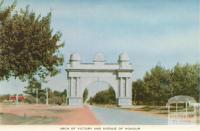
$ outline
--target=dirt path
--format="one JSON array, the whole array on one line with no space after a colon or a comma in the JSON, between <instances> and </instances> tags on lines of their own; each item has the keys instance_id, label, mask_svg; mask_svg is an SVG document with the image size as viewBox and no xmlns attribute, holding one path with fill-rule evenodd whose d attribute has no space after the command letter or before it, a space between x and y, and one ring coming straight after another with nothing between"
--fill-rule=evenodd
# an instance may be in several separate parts
<instances>
[{"instance_id":1,"label":"dirt path","mask_svg":"<svg viewBox=\"0 0 200 131\"><path fill-rule=\"evenodd\" d=\"M94 115L87 106L76 108L72 108L65 106L55 106L37 105L4 105L0 104L0 112L4 113L8 113L13 114L19 116L38 116L47 117L50 119L53 117L59 118L59 121L53 122L54 123L49 123L49 125L96 125L101 124L95 117ZM13 122L9 123L12 124L12 123Z\"/></svg>"},{"instance_id":2,"label":"dirt path","mask_svg":"<svg viewBox=\"0 0 200 131\"><path fill-rule=\"evenodd\" d=\"M73 111L69 113L67 118L66 120L65 116L62 116L62 121L58 123L54 123L57 125L58 124L65 125L63 124L78 125L99 125L100 123L96 118L95 116L90 110L87 106L82 107L84 108L79 108L73 109Z\"/></svg>"}]
</instances>

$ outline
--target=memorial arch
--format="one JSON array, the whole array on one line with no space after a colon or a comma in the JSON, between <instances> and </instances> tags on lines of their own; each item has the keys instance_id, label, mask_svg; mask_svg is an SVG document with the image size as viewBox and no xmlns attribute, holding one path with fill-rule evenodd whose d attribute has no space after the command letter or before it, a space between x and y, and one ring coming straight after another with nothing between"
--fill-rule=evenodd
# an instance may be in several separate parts
<instances>
[{"instance_id":1,"label":"memorial arch","mask_svg":"<svg viewBox=\"0 0 200 131\"><path fill-rule=\"evenodd\" d=\"M83 97L82 99L84 89L90 84L94 82L99 81L105 82L112 86L112 87L115 91L116 97L118 101L118 105L121 106L131 106L132 104L132 75L133 69L131 63L129 62L129 58L127 54L123 53L119 55L119 58L117 63L105 63L105 60L103 54L97 54L94 59L92 63L81 63L81 60L79 54L75 53L74 53L70 55L69 64L68 62L66 72L67 72L68 88L68 93L69 105L74 106L81 106L83 103Z\"/></svg>"}]
</instances>

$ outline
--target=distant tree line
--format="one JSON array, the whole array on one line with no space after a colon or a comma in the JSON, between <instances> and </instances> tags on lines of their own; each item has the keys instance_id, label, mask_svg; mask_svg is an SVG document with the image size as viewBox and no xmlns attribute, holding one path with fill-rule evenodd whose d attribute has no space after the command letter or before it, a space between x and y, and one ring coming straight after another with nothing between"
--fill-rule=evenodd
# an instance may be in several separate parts
<instances>
[{"instance_id":1,"label":"distant tree line","mask_svg":"<svg viewBox=\"0 0 200 131\"><path fill-rule=\"evenodd\" d=\"M91 104L95 103L96 104L116 104L117 102L115 92L112 87L109 87L109 89L98 92L94 97L90 97L89 102Z\"/></svg>"},{"instance_id":2,"label":"distant tree line","mask_svg":"<svg viewBox=\"0 0 200 131\"><path fill-rule=\"evenodd\" d=\"M1 103L5 101L5 100L9 100L10 94L6 94L4 95L0 95L0 101Z\"/></svg>"},{"instance_id":3,"label":"distant tree line","mask_svg":"<svg viewBox=\"0 0 200 131\"><path fill-rule=\"evenodd\" d=\"M26 96L25 102L32 104L30 103L36 103L36 98L38 98L38 103L42 104L46 103L46 97L47 97L46 93L48 92L48 103L51 104L55 104L59 105L68 103L67 102L66 100L67 98L67 92L66 88L64 91L59 91L53 90L49 88L45 89L47 88L42 89L42 86L40 82L36 79L32 79L28 82L28 86L25 87L25 89L24 93L28 95L29 96Z\"/></svg>"},{"instance_id":4,"label":"distant tree line","mask_svg":"<svg viewBox=\"0 0 200 131\"><path fill-rule=\"evenodd\" d=\"M133 82L132 85L132 95L133 103L137 104L137 105L141 104L152 105L165 105L169 98L178 95L187 95L193 97L197 100L199 99L200 85L200 65L198 64L192 64L194 65L187 64L185 65L177 64L172 68L174 69L167 69L159 65L156 66L146 73L143 79L139 79Z\"/></svg>"}]
</instances>

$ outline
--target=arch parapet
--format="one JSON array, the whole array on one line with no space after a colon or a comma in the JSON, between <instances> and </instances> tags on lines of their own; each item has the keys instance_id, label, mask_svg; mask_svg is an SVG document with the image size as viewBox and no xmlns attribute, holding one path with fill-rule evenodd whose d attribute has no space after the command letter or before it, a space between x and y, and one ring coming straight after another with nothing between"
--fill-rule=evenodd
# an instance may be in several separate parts
<instances>
[{"instance_id":1,"label":"arch parapet","mask_svg":"<svg viewBox=\"0 0 200 131\"><path fill-rule=\"evenodd\" d=\"M70 57L69 64L68 62L66 71L67 73L68 87L69 105L74 106L80 106L84 103L83 102L82 94L87 85L98 80L104 81L108 83L114 88L118 102L119 107L120 106L131 106L132 104L132 75L133 69L131 64L129 61L128 55L125 53L120 54L118 61L118 63L104 63L105 61L104 56L101 54L97 54L93 62L95 63L81 63L80 61L80 57L79 55L75 53L75 56L73 53Z\"/></svg>"}]
</instances>

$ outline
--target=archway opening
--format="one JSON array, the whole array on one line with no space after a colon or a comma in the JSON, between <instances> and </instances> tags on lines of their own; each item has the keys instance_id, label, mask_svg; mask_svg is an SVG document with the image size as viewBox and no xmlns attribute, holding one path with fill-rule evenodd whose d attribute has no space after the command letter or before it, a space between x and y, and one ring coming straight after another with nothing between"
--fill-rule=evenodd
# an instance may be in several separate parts
<instances>
[{"instance_id":1,"label":"archway opening","mask_svg":"<svg viewBox=\"0 0 200 131\"><path fill-rule=\"evenodd\" d=\"M90 84L84 89L83 96L83 100L84 104L88 104L93 105L93 104L98 105L117 105L117 101L116 94L114 89L109 83L101 81L97 81L99 82L94 82Z\"/></svg>"}]
</instances>

